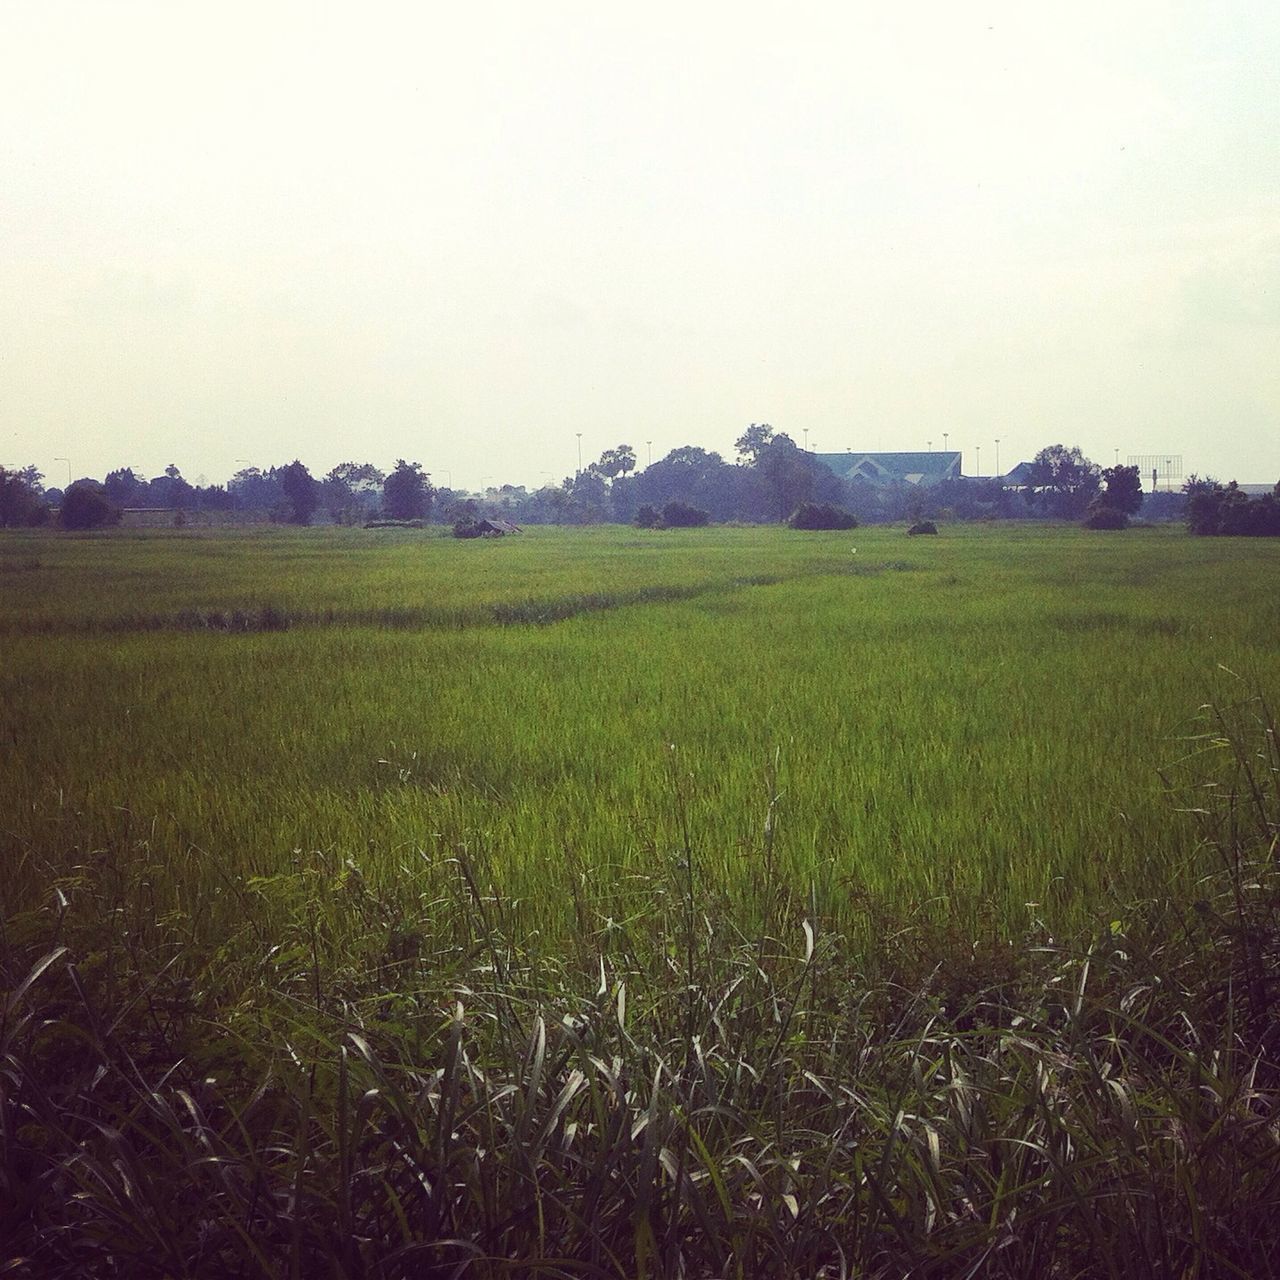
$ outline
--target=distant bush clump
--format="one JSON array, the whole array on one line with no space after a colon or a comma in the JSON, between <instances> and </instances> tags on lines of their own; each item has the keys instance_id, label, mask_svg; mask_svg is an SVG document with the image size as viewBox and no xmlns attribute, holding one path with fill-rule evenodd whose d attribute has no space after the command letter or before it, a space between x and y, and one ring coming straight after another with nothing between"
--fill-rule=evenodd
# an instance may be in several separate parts
<instances>
[{"instance_id":1,"label":"distant bush clump","mask_svg":"<svg viewBox=\"0 0 1280 1280\"><path fill-rule=\"evenodd\" d=\"M670 501L663 506L661 514L663 526L670 528L683 528L702 527L710 524L710 516L708 512L679 501Z\"/></svg>"},{"instance_id":2,"label":"distant bush clump","mask_svg":"<svg viewBox=\"0 0 1280 1280\"><path fill-rule=\"evenodd\" d=\"M401 520L384 519L368 521L362 526L367 529L398 528L424 528L424 522L419 519Z\"/></svg>"},{"instance_id":3,"label":"distant bush clump","mask_svg":"<svg viewBox=\"0 0 1280 1280\"><path fill-rule=\"evenodd\" d=\"M653 529L662 528L662 515L652 504L642 504L635 513L633 524L640 528Z\"/></svg>"},{"instance_id":4,"label":"distant bush clump","mask_svg":"<svg viewBox=\"0 0 1280 1280\"><path fill-rule=\"evenodd\" d=\"M478 538L483 535L484 529L480 523L470 518L463 518L453 524L452 537L463 539Z\"/></svg>"},{"instance_id":5,"label":"distant bush clump","mask_svg":"<svg viewBox=\"0 0 1280 1280\"><path fill-rule=\"evenodd\" d=\"M935 523L930 520L923 520L912 524L907 531L909 535L913 536L922 535L938 535L938 530Z\"/></svg>"},{"instance_id":6,"label":"distant bush clump","mask_svg":"<svg viewBox=\"0 0 1280 1280\"><path fill-rule=\"evenodd\" d=\"M1095 530L1123 530L1129 527L1129 517L1125 512L1109 506L1099 506L1094 508L1084 522L1084 527Z\"/></svg>"},{"instance_id":7,"label":"distant bush clump","mask_svg":"<svg viewBox=\"0 0 1280 1280\"><path fill-rule=\"evenodd\" d=\"M1275 492L1252 499L1233 482L1226 486L1210 480L1199 481L1194 478L1187 484L1187 526L1192 533L1200 535L1266 537L1280 536L1280 483Z\"/></svg>"},{"instance_id":8,"label":"distant bush clump","mask_svg":"<svg viewBox=\"0 0 1280 1280\"><path fill-rule=\"evenodd\" d=\"M103 494L88 485L75 484L66 491L61 502L58 520L62 528L69 530L85 530L118 524L121 518L121 511Z\"/></svg>"},{"instance_id":9,"label":"distant bush clump","mask_svg":"<svg viewBox=\"0 0 1280 1280\"><path fill-rule=\"evenodd\" d=\"M792 513L786 522L789 528L801 530L849 530L857 527L858 522L852 514L840 507L827 503L802 502Z\"/></svg>"}]
</instances>

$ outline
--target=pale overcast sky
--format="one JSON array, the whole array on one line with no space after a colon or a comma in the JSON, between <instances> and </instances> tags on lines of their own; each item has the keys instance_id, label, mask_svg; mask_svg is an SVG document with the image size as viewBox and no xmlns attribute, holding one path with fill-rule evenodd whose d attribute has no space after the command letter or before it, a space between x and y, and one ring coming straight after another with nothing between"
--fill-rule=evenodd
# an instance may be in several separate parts
<instances>
[{"instance_id":1,"label":"pale overcast sky","mask_svg":"<svg viewBox=\"0 0 1280 1280\"><path fill-rule=\"evenodd\" d=\"M573 472L579 431L585 461L624 441L644 460L687 442L725 452L749 421L767 421L821 451L961 447L966 471L1011 465L1049 442L1077 443L1103 464L1132 453L1182 454L1186 470L1255 482L1280 478L1280 7L1275 0L829 3L252 3L0 1L0 464L37 463L53 483L77 476L129 464L149 475L175 460L189 479L301 458L319 475L340 460L420 460L438 481L538 483Z\"/></svg>"}]
</instances>

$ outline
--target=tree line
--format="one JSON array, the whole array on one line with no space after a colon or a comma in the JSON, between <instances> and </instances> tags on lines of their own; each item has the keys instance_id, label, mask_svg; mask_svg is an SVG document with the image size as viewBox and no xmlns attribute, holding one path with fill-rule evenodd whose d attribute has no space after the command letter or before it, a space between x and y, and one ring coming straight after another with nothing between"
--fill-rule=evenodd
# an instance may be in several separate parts
<instances>
[{"instance_id":1,"label":"tree line","mask_svg":"<svg viewBox=\"0 0 1280 1280\"><path fill-rule=\"evenodd\" d=\"M170 511L179 525L192 513L243 513L287 524L414 522L465 523L494 515L522 524L636 523L651 526L721 522L772 523L800 517L800 526L829 520L829 527L933 519L1082 519L1096 527L1119 527L1140 511L1157 519L1185 515L1196 533L1274 532L1276 497L1252 501L1236 487L1192 477L1181 493L1145 494L1136 466L1099 467L1077 447L1054 444L1040 450L1014 486L1002 478L951 478L930 487L843 477L767 423L752 423L736 441L733 461L694 445L682 446L640 470L633 447L622 443L561 482L533 489L505 483L478 496L435 485L421 463L400 458L388 472L369 462L343 462L318 478L298 459L281 466L242 468L224 485L192 485L174 463L151 479L125 467L76 481L64 491L46 487L35 467L0 473L0 525L9 527L47 522L54 508L64 528L88 528L116 522L125 507Z\"/></svg>"}]
</instances>

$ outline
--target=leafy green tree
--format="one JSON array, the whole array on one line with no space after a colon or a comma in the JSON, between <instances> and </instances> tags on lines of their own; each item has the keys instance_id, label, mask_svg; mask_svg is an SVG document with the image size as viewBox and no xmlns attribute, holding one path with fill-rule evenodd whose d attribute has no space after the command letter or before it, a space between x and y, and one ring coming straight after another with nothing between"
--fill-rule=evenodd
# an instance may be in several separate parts
<instances>
[{"instance_id":1,"label":"leafy green tree","mask_svg":"<svg viewBox=\"0 0 1280 1280\"><path fill-rule=\"evenodd\" d=\"M44 523L48 520L48 507L42 500L37 488L40 473L32 466L10 472L0 467L0 527L28 527ZM33 484L30 478L33 473L37 479Z\"/></svg>"},{"instance_id":2,"label":"leafy green tree","mask_svg":"<svg viewBox=\"0 0 1280 1280\"><path fill-rule=\"evenodd\" d=\"M350 523L372 515L380 503L382 486L386 478L385 473L370 463L343 462L331 469L322 482L322 497L325 508L337 523Z\"/></svg>"},{"instance_id":3,"label":"leafy green tree","mask_svg":"<svg viewBox=\"0 0 1280 1280\"><path fill-rule=\"evenodd\" d=\"M633 448L625 444L603 452L599 462L592 464L592 469L611 481L619 476L624 476L634 470L636 465L636 457Z\"/></svg>"},{"instance_id":4,"label":"leafy green tree","mask_svg":"<svg viewBox=\"0 0 1280 1280\"><path fill-rule=\"evenodd\" d=\"M749 465L757 464L761 456L772 443L775 437L772 427L767 423L752 423L743 434L735 442L735 449L741 461Z\"/></svg>"},{"instance_id":5,"label":"leafy green tree","mask_svg":"<svg viewBox=\"0 0 1280 1280\"><path fill-rule=\"evenodd\" d=\"M1116 465L1100 472L1104 488L1095 501L1094 505L1134 516L1141 510L1143 503L1143 493L1140 472L1137 466Z\"/></svg>"},{"instance_id":6,"label":"leafy green tree","mask_svg":"<svg viewBox=\"0 0 1280 1280\"><path fill-rule=\"evenodd\" d=\"M305 465L296 459L280 470L279 478L285 501L288 505L287 522L299 525L308 525L319 503L318 485Z\"/></svg>"},{"instance_id":7,"label":"leafy green tree","mask_svg":"<svg viewBox=\"0 0 1280 1280\"><path fill-rule=\"evenodd\" d=\"M427 474L423 472L421 464L417 462L410 463L403 459L398 459L394 470L387 476L383 485L383 510L388 517L401 520L422 519L429 518L434 493Z\"/></svg>"},{"instance_id":8,"label":"leafy green tree","mask_svg":"<svg viewBox=\"0 0 1280 1280\"><path fill-rule=\"evenodd\" d=\"M1100 485L1098 466L1085 457L1079 447L1055 444L1041 449L1034 457L1027 479L1029 486L1051 515L1069 519L1079 519L1098 492Z\"/></svg>"},{"instance_id":9,"label":"leafy green tree","mask_svg":"<svg viewBox=\"0 0 1280 1280\"><path fill-rule=\"evenodd\" d=\"M120 523L121 511L101 492L99 487L81 481L72 485L63 496L59 511L59 523L65 530L87 530Z\"/></svg>"},{"instance_id":10,"label":"leafy green tree","mask_svg":"<svg viewBox=\"0 0 1280 1280\"><path fill-rule=\"evenodd\" d=\"M111 501L121 505L135 504L145 500L147 493L147 480L135 473L131 467L125 467L108 472L103 483L104 492Z\"/></svg>"},{"instance_id":11,"label":"leafy green tree","mask_svg":"<svg viewBox=\"0 0 1280 1280\"><path fill-rule=\"evenodd\" d=\"M194 487L182 477L176 464L172 463L165 467L163 475L154 478L148 483L145 497L150 505L174 509L183 509L196 506L196 497ZM142 495L138 494L136 498L140 499Z\"/></svg>"}]
</instances>

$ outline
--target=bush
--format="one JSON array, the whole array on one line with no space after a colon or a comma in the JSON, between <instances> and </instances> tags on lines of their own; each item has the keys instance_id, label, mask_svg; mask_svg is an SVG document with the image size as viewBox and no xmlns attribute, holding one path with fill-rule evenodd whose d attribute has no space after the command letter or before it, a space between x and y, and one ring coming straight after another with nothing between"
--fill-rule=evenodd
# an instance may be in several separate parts
<instances>
[{"instance_id":1,"label":"bush","mask_svg":"<svg viewBox=\"0 0 1280 1280\"><path fill-rule=\"evenodd\" d=\"M670 501L662 509L662 521L667 528L683 528L702 527L709 524L711 515L706 511L678 501Z\"/></svg>"},{"instance_id":2,"label":"bush","mask_svg":"<svg viewBox=\"0 0 1280 1280\"><path fill-rule=\"evenodd\" d=\"M1095 506L1088 517L1084 522L1084 527L1096 530L1122 530L1129 527L1129 517L1125 512L1109 506Z\"/></svg>"},{"instance_id":3,"label":"bush","mask_svg":"<svg viewBox=\"0 0 1280 1280\"><path fill-rule=\"evenodd\" d=\"M851 513L840 507L826 503L802 502L792 513L786 523L791 529L808 530L849 530L857 527L858 521Z\"/></svg>"},{"instance_id":4,"label":"bush","mask_svg":"<svg viewBox=\"0 0 1280 1280\"><path fill-rule=\"evenodd\" d=\"M86 530L120 523L121 511L105 495L86 485L76 484L67 490L62 500L58 521L65 530Z\"/></svg>"},{"instance_id":5,"label":"bush","mask_svg":"<svg viewBox=\"0 0 1280 1280\"><path fill-rule=\"evenodd\" d=\"M480 524L471 518L465 518L455 522L452 532L452 537L463 539L480 538L484 532Z\"/></svg>"},{"instance_id":6,"label":"bush","mask_svg":"<svg viewBox=\"0 0 1280 1280\"><path fill-rule=\"evenodd\" d=\"M913 536L922 535L937 535L938 531L935 523L930 520L923 520L915 523L909 527L907 531L909 535Z\"/></svg>"},{"instance_id":7,"label":"bush","mask_svg":"<svg viewBox=\"0 0 1280 1280\"><path fill-rule=\"evenodd\" d=\"M639 507L635 514L633 523L639 528L654 529L662 527L662 515L652 504L644 504Z\"/></svg>"}]
</instances>

